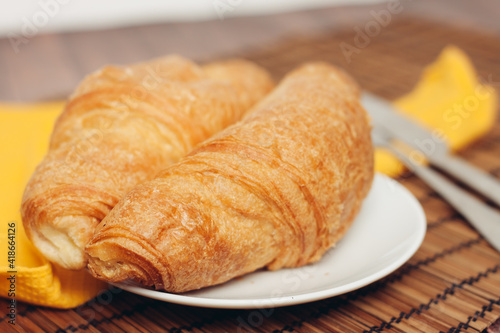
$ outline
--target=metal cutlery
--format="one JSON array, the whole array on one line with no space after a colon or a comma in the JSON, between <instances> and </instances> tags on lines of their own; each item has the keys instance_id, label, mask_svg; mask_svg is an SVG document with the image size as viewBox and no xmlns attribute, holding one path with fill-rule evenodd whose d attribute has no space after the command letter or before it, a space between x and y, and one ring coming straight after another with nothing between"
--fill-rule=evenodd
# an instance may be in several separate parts
<instances>
[{"instance_id":1,"label":"metal cutlery","mask_svg":"<svg viewBox=\"0 0 500 333\"><path fill-rule=\"evenodd\" d=\"M434 136L426 129L397 113L390 103L378 97L368 93L363 93L362 104L371 116L373 124L372 137L374 145L386 148L391 152L404 164L446 200L471 223L474 227L496 250L500 251L500 213L487 205L456 185L445 177L422 163L422 158L414 158L421 155L430 162L494 201L500 205L500 182L483 171L471 165L457 157L451 156L446 143ZM428 144L426 148L430 147L433 149L422 149L422 142Z\"/></svg>"},{"instance_id":2,"label":"metal cutlery","mask_svg":"<svg viewBox=\"0 0 500 333\"><path fill-rule=\"evenodd\" d=\"M362 98L362 103L371 116L373 124L375 127L384 129L399 140L404 142L417 151L423 154L430 163L454 177L491 200L500 206L500 181L482 170L470 164L461 158L451 155L447 143L443 141L438 137L425 128L421 126L397 112L392 104L381 98L369 93L364 92Z\"/></svg>"},{"instance_id":3,"label":"metal cutlery","mask_svg":"<svg viewBox=\"0 0 500 333\"><path fill-rule=\"evenodd\" d=\"M500 213L474 197L435 171L425 166L410 158L393 143L395 139L390 132L385 129L375 125L372 131L372 137L374 145L384 147L390 151L421 179L425 182L446 200L471 223L478 232L498 251L500 251Z\"/></svg>"}]
</instances>

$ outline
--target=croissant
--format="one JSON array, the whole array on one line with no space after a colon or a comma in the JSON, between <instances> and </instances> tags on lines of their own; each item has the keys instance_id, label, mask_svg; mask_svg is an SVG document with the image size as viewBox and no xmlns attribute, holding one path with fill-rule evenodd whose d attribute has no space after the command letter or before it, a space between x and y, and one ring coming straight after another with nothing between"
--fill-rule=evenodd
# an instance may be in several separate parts
<instances>
[{"instance_id":1,"label":"croissant","mask_svg":"<svg viewBox=\"0 0 500 333\"><path fill-rule=\"evenodd\" d=\"M263 267L274 270L286 267L297 267L316 261L345 234L359 210L373 180L373 151L367 114L359 103L359 89L352 79L335 67L322 63L310 63L290 73L273 92L249 112L243 121L231 126L200 145L178 163L161 172L157 178L137 186L123 198L100 224L86 248L89 258L88 268L95 277L114 282L131 280L171 292L183 292L217 284Z\"/></svg>"},{"instance_id":2,"label":"croissant","mask_svg":"<svg viewBox=\"0 0 500 333\"><path fill-rule=\"evenodd\" d=\"M86 264L84 248L93 234L95 227L109 212L124 194L136 185L152 178L161 170L177 161L197 144L241 118L247 110L273 88L273 83L266 71L254 64L241 60L230 60L206 65L201 67L179 56L169 56L125 67L109 66L85 78L70 98L65 109L56 122L51 138L49 151L34 173L25 190L21 208L24 225L28 236L45 257L69 269L82 269Z\"/></svg>"}]
</instances>

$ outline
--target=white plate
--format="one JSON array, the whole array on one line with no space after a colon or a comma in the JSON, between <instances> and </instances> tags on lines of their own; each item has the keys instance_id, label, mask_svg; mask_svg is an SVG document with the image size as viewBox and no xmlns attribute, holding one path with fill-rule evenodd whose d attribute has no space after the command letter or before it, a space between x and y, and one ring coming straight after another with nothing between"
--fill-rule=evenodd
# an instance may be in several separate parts
<instances>
[{"instance_id":1,"label":"white plate","mask_svg":"<svg viewBox=\"0 0 500 333\"><path fill-rule=\"evenodd\" d=\"M423 240L426 229L426 219L421 206L412 194L395 181L385 176L377 174L370 192L363 205L362 209L348 232L335 248L329 250L318 263L299 268L272 271L261 270L230 281L220 285L182 294L173 294L125 284L116 284L120 288L149 298L186 305L217 308L258 308L286 306L319 300L348 292L369 284L389 274L406 262L416 251Z\"/></svg>"}]
</instances>

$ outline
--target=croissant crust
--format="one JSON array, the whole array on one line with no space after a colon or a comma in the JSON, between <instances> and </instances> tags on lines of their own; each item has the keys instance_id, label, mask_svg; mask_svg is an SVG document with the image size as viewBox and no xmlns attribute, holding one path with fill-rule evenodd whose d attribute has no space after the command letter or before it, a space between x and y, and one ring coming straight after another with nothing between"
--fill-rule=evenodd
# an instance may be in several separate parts
<instances>
[{"instance_id":1,"label":"croissant crust","mask_svg":"<svg viewBox=\"0 0 500 333\"><path fill-rule=\"evenodd\" d=\"M171 292L183 292L217 284L263 267L274 270L286 267L296 267L315 262L345 234L359 210L373 180L373 151L367 114L359 103L359 90L353 80L335 67L322 63L312 63L303 66L290 73L274 91L249 112L243 121L231 126L200 145L180 162L163 171L158 177L135 188L123 198L97 228L94 236L86 248L90 258L88 266L93 275L104 280L116 282L131 280Z\"/></svg>"},{"instance_id":2,"label":"croissant crust","mask_svg":"<svg viewBox=\"0 0 500 333\"><path fill-rule=\"evenodd\" d=\"M26 232L36 247L50 260L70 269L80 269L86 266L85 246L90 239L97 225L123 196L136 185L152 178L161 170L177 161L191 150L195 145L240 119L249 108L273 88L273 83L266 71L249 62L241 60L231 60L200 66L178 56L169 56L125 67L109 66L86 77L72 95L64 111L56 122L51 139L49 151L34 173L25 190L21 211Z\"/></svg>"}]
</instances>

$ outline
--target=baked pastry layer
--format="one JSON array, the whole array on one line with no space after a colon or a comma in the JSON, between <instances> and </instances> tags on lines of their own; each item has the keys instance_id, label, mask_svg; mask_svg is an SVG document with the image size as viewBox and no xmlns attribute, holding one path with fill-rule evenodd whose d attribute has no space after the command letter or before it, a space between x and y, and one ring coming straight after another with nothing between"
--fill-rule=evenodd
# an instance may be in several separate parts
<instances>
[{"instance_id":1,"label":"baked pastry layer","mask_svg":"<svg viewBox=\"0 0 500 333\"><path fill-rule=\"evenodd\" d=\"M265 267L272 270L305 265L316 261L345 234L359 210L373 180L373 154L368 116L360 104L358 87L348 76L336 68L325 63L312 63L303 66L289 74L271 94L250 111L243 121L231 126L203 143L180 162L163 171L156 179L140 185L127 194L100 224L86 249L90 257L88 267L94 276L112 282L131 280L171 292L183 292L221 283L240 275Z\"/></svg>"},{"instance_id":2,"label":"baked pastry layer","mask_svg":"<svg viewBox=\"0 0 500 333\"><path fill-rule=\"evenodd\" d=\"M56 122L51 139L49 151L34 173L25 190L21 211L26 232L36 247L50 260L70 269L82 269L86 263L84 248L92 235L96 226L109 212L124 194L140 183L153 178L158 172L181 158L200 142L240 119L248 109L272 89L273 83L266 71L251 63L243 60L231 60L199 66L188 60L178 56L166 57L124 67L108 66L86 77L70 98L64 111Z\"/></svg>"}]
</instances>

